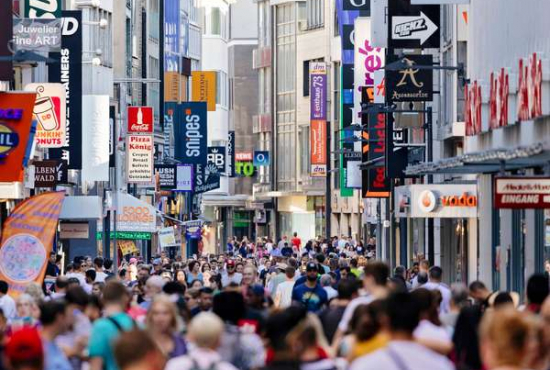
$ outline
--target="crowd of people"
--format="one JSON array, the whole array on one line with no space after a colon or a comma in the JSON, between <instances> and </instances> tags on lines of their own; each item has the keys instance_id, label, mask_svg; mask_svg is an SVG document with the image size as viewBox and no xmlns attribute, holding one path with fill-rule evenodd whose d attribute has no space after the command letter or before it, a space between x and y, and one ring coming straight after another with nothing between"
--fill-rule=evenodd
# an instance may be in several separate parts
<instances>
[{"instance_id":1,"label":"crowd of people","mask_svg":"<svg viewBox=\"0 0 550 370\"><path fill-rule=\"evenodd\" d=\"M231 370L235 369L300 370L372 369L405 370L427 369L440 370L550 370L550 303L548 274L535 274L528 279L524 298L513 292L493 292L482 282L444 284L442 268L422 259L408 268L400 265L391 270L387 264L376 259L374 239L365 245L345 237L302 242L298 235L274 243L267 238L256 241L229 239L224 254L171 259L163 252L146 262L138 256L128 257L118 266L103 258L77 257L67 266L60 266L60 258L54 253L50 256L43 285L29 284L24 293L11 297L8 284L0 280L1 370Z\"/></svg>"}]
</instances>

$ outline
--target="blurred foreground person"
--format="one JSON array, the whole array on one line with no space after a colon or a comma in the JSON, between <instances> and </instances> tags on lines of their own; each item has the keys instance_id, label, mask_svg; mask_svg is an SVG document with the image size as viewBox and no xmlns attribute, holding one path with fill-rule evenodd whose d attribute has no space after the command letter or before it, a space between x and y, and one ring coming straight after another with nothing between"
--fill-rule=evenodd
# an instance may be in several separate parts
<instances>
[{"instance_id":1,"label":"blurred foreground person","mask_svg":"<svg viewBox=\"0 0 550 370\"><path fill-rule=\"evenodd\" d=\"M72 366L66 356L61 349L55 342L56 337L66 332L70 325L72 325L73 311L69 311L65 302L54 300L43 304L40 308L40 320L42 327L41 335L45 354L45 370L72 370Z\"/></svg>"},{"instance_id":2,"label":"blurred foreground person","mask_svg":"<svg viewBox=\"0 0 550 370\"><path fill-rule=\"evenodd\" d=\"M224 323L219 317L212 313L208 312L202 312L193 318L190 323L188 329L188 335L189 339L194 345L187 355L177 357L169 361L166 366L165 370L198 370L202 369L229 370L237 370L234 366L229 363L222 360L222 358L216 350L220 344L224 329Z\"/></svg>"},{"instance_id":3,"label":"blurred foreground person","mask_svg":"<svg viewBox=\"0 0 550 370\"><path fill-rule=\"evenodd\" d=\"M166 362L166 360L161 351L149 334L144 331L138 330L133 330L121 334L119 338L115 341L114 348L114 353L118 366L122 370L163 370Z\"/></svg>"},{"instance_id":4,"label":"blurred foreground person","mask_svg":"<svg viewBox=\"0 0 550 370\"><path fill-rule=\"evenodd\" d=\"M407 293L396 293L387 298L385 312L390 341L387 347L374 352L368 355L360 357L351 364L350 370L378 370L382 369L387 370L423 370L427 369L434 370L450 370L454 368L448 359L415 342L414 340L413 333L419 322L420 312L420 308L418 303L414 297Z\"/></svg>"},{"instance_id":5,"label":"blurred foreground person","mask_svg":"<svg viewBox=\"0 0 550 370\"><path fill-rule=\"evenodd\" d=\"M167 295L158 295L153 300L147 314L146 325L149 332L152 338L162 352L168 359L183 355L187 353L187 349L186 344L182 336L180 335L181 325L176 306Z\"/></svg>"},{"instance_id":6,"label":"blurred foreground person","mask_svg":"<svg viewBox=\"0 0 550 370\"><path fill-rule=\"evenodd\" d=\"M30 327L25 327L15 332L8 341L4 350L7 369L12 370L44 370L44 352L42 342L37 329Z\"/></svg>"}]
</instances>

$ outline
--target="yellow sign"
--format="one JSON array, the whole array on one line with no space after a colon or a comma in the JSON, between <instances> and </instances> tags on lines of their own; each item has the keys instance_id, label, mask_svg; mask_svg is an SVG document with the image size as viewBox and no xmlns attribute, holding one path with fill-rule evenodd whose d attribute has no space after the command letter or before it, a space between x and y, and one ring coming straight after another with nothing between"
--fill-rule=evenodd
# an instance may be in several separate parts
<instances>
[{"instance_id":1,"label":"yellow sign","mask_svg":"<svg viewBox=\"0 0 550 370\"><path fill-rule=\"evenodd\" d=\"M216 71L193 71L192 74L192 100L196 102L207 102L207 111L216 111Z\"/></svg>"},{"instance_id":2,"label":"yellow sign","mask_svg":"<svg viewBox=\"0 0 550 370\"><path fill-rule=\"evenodd\" d=\"M165 77L164 94L165 102L181 102L180 91L180 80L178 72L165 72Z\"/></svg>"},{"instance_id":3,"label":"yellow sign","mask_svg":"<svg viewBox=\"0 0 550 370\"><path fill-rule=\"evenodd\" d=\"M128 240L117 240L117 244L123 255L128 255L139 252L139 251L134 241Z\"/></svg>"}]
</instances>

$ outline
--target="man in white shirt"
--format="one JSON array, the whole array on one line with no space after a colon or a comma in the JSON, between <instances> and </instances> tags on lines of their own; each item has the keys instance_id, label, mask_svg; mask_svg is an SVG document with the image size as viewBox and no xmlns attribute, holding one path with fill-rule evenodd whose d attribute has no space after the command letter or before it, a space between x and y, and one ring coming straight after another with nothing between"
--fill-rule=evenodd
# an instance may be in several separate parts
<instances>
[{"instance_id":1,"label":"man in white shirt","mask_svg":"<svg viewBox=\"0 0 550 370\"><path fill-rule=\"evenodd\" d=\"M413 290L417 288L421 285L418 280L418 274L423 272L427 274L429 270L429 261L427 260L421 260L418 266L418 271L417 275L413 278L411 282Z\"/></svg>"},{"instance_id":2,"label":"man in white shirt","mask_svg":"<svg viewBox=\"0 0 550 370\"><path fill-rule=\"evenodd\" d=\"M295 268L290 266L285 269L286 281L277 285L276 290L274 301L275 307L284 309L292 304L292 293L295 282L294 275L295 277Z\"/></svg>"},{"instance_id":3,"label":"man in white shirt","mask_svg":"<svg viewBox=\"0 0 550 370\"><path fill-rule=\"evenodd\" d=\"M9 322L17 316L16 310L16 306L15 302L8 294L9 286L6 281L0 280L0 308L3 312L5 317Z\"/></svg>"},{"instance_id":4,"label":"man in white shirt","mask_svg":"<svg viewBox=\"0 0 550 370\"><path fill-rule=\"evenodd\" d=\"M376 370L380 369L389 370L422 370L426 369L435 370L451 370L455 368L450 361L445 357L434 352L419 344L414 342L413 332L419 323L419 305L415 302L415 298L410 293L398 293L390 296L387 300L387 306L385 313L388 319L388 330L390 337L390 341L387 347L361 357L352 362L349 370Z\"/></svg>"},{"instance_id":5,"label":"man in white shirt","mask_svg":"<svg viewBox=\"0 0 550 370\"><path fill-rule=\"evenodd\" d=\"M327 292L327 295L328 301L338 297L338 291L332 287L333 281L332 277L328 274L324 274L323 276L322 274L320 281L321 285L326 292Z\"/></svg>"},{"instance_id":6,"label":"man in white shirt","mask_svg":"<svg viewBox=\"0 0 550 370\"><path fill-rule=\"evenodd\" d=\"M102 257L96 257L94 260L94 268L96 272L96 277L95 282L103 282L104 284L106 277L107 279L107 275L104 271L104 266L103 268L104 261Z\"/></svg>"},{"instance_id":7,"label":"man in white shirt","mask_svg":"<svg viewBox=\"0 0 550 370\"><path fill-rule=\"evenodd\" d=\"M422 285L422 288L430 290L440 290L442 297L442 301L440 305L440 314L446 314L450 312L451 291L446 285L442 283L442 276L443 272L440 266L434 266L429 269L429 280L427 284Z\"/></svg>"}]
</instances>

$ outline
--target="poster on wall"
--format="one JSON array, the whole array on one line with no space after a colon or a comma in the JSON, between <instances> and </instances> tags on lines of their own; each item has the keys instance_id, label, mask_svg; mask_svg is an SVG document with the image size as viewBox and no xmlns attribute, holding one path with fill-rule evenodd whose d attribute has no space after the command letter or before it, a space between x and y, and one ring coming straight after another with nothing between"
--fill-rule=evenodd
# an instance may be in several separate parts
<instances>
[{"instance_id":1,"label":"poster on wall","mask_svg":"<svg viewBox=\"0 0 550 370\"><path fill-rule=\"evenodd\" d=\"M127 152L127 179L128 183L151 183L153 180L154 148L153 143L153 136L149 135L128 135L126 144Z\"/></svg>"}]
</instances>

